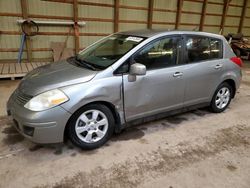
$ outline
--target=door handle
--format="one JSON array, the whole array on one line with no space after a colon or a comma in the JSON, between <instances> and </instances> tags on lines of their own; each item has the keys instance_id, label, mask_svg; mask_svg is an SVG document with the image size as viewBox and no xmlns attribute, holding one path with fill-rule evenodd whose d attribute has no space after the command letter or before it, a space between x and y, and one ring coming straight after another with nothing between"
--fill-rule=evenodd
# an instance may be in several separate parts
<instances>
[{"instance_id":1,"label":"door handle","mask_svg":"<svg viewBox=\"0 0 250 188\"><path fill-rule=\"evenodd\" d=\"M181 72L175 72L173 75L173 77L180 77L184 74Z\"/></svg>"},{"instance_id":2,"label":"door handle","mask_svg":"<svg viewBox=\"0 0 250 188\"><path fill-rule=\"evenodd\" d=\"M219 69L223 67L223 65L222 64L218 64L213 68L218 69Z\"/></svg>"}]
</instances>

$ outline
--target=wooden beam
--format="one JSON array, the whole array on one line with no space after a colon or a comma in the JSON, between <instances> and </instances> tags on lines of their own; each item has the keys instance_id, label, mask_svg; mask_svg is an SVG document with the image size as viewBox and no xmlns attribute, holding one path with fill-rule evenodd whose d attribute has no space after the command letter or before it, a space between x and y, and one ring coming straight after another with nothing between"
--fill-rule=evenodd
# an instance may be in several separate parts
<instances>
[{"instance_id":1,"label":"wooden beam","mask_svg":"<svg viewBox=\"0 0 250 188\"><path fill-rule=\"evenodd\" d=\"M66 20L71 20L72 22L72 17L68 16L63 16L47 15L33 14L29 14L29 18L40 18L49 19ZM115 21L113 19L101 18L93 18L79 17L78 15L78 20L81 21L88 21L105 22L111 22ZM1 12L0 11L0 16L17 17L22 17L22 14L18 13Z\"/></svg>"},{"instance_id":2,"label":"wooden beam","mask_svg":"<svg viewBox=\"0 0 250 188\"><path fill-rule=\"evenodd\" d=\"M105 3L100 3L90 2L78 1L78 4L85 5L94 6L109 7L114 7L114 5ZM75 0L41 0L44 1L51 2L64 3L73 4L73 1Z\"/></svg>"},{"instance_id":3,"label":"wooden beam","mask_svg":"<svg viewBox=\"0 0 250 188\"><path fill-rule=\"evenodd\" d=\"M19 48L0 48L0 52L19 52ZM40 51L52 51L52 49L50 48L33 48L35 49L30 49L35 52ZM24 51L27 51L25 48Z\"/></svg>"},{"instance_id":4,"label":"wooden beam","mask_svg":"<svg viewBox=\"0 0 250 188\"><path fill-rule=\"evenodd\" d=\"M205 20L206 13L207 5L208 0L204 0L202 8L202 14L200 20L200 25L199 30L202 31L203 31L204 24Z\"/></svg>"},{"instance_id":5,"label":"wooden beam","mask_svg":"<svg viewBox=\"0 0 250 188\"><path fill-rule=\"evenodd\" d=\"M174 13L178 11L174 10L168 9L157 8L153 8L153 11L164 12L174 12Z\"/></svg>"},{"instance_id":6,"label":"wooden beam","mask_svg":"<svg viewBox=\"0 0 250 188\"><path fill-rule=\"evenodd\" d=\"M153 12L154 0L149 0L148 5L148 24L147 22L148 26L147 24L148 29L152 29L153 14Z\"/></svg>"},{"instance_id":7,"label":"wooden beam","mask_svg":"<svg viewBox=\"0 0 250 188\"><path fill-rule=\"evenodd\" d=\"M185 14L190 14L201 15L202 13L194 11L186 11L182 10L182 13Z\"/></svg>"},{"instance_id":8,"label":"wooden beam","mask_svg":"<svg viewBox=\"0 0 250 188\"><path fill-rule=\"evenodd\" d=\"M176 20L175 29L178 29L180 25L181 15L183 3L183 0L178 0L177 3L177 7Z\"/></svg>"},{"instance_id":9,"label":"wooden beam","mask_svg":"<svg viewBox=\"0 0 250 188\"><path fill-rule=\"evenodd\" d=\"M112 33L79 33L80 36L107 36L111 34Z\"/></svg>"},{"instance_id":10,"label":"wooden beam","mask_svg":"<svg viewBox=\"0 0 250 188\"><path fill-rule=\"evenodd\" d=\"M114 32L118 32L119 30L119 4L120 4L119 0L114 0Z\"/></svg>"},{"instance_id":11,"label":"wooden beam","mask_svg":"<svg viewBox=\"0 0 250 188\"><path fill-rule=\"evenodd\" d=\"M53 62L53 58L33 58L33 61L31 62L45 62L45 61L49 62ZM0 59L0 63L7 63L5 64L12 63L16 63L17 60L15 59ZM22 59L22 63L25 64L27 61L27 59Z\"/></svg>"},{"instance_id":12,"label":"wooden beam","mask_svg":"<svg viewBox=\"0 0 250 188\"><path fill-rule=\"evenodd\" d=\"M203 3L203 0L184 0L186 1L199 3Z\"/></svg>"},{"instance_id":13,"label":"wooden beam","mask_svg":"<svg viewBox=\"0 0 250 188\"><path fill-rule=\"evenodd\" d=\"M99 3L91 2L87 2L79 1L78 3L82 5L96 6L107 7L114 7L114 5L105 3Z\"/></svg>"},{"instance_id":14,"label":"wooden beam","mask_svg":"<svg viewBox=\"0 0 250 188\"><path fill-rule=\"evenodd\" d=\"M191 23L182 23L179 25L190 26L197 26L198 28L199 24Z\"/></svg>"},{"instance_id":15,"label":"wooden beam","mask_svg":"<svg viewBox=\"0 0 250 188\"><path fill-rule=\"evenodd\" d=\"M29 14L29 18L42 18L49 19L64 20L68 20L72 21L72 16L62 16L52 15L48 15L34 14Z\"/></svg>"},{"instance_id":16,"label":"wooden beam","mask_svg":"<svg viewBox=\"0 0 250 188\"><path fill-rule=\"evenodd\" d=\"M221 32L220 34L223 34L224 30L225 23L226 17L228 10L229 4L231 0L224 0L223 10L222 19L221 17L221 22L220 26Z\"/></svg>"},{"instance_id":17,"label":"wooden beam","mask_svg":"<svg viewBox=\"0 0 250 188\"><path fill-rule=\"evenodd\" d=\"M73 6L74 22L75 22L74 26L74 30L75 46L75 53L76 55L79 51L79 27L77 23L79 21L78 16L78 0L74 0L73 2Z\"/></svg>"},{"instance_id":18,"label":"wooden beam","mask_svg":"<svg viewBox=\"0 0 250 188\"><path fill-rule=\"evenodd\" d=\"M241 14L240 23L238 29L238 33L242 33L243 23L244 25L244 20L246 12L248 1L249 0L244 0L243 6Z\"/></svg>"},{"instance_id":19,"label":"wooden beam","mask_svg":"<svg viewBox=\"0 0 250 188\"><path fill-rule=\"evenodd\" d=\"M208 4L215 5L224 5L223 1L222 3L218 2L208 2ZM232 4L230 2L229 6L234 7L241 7L239 8L244 7L242 5Z\"/></svg>"},{"instance_id":20,"label":"wooden beam","mask_svg":"<svg viewBox=\"0 0 250 188\"><path fill-rule=\"evenodd\" d=\"M148 22L147 21L133 20L119 20L119 23L132 23L143 24L147 24Z\"/></svg>"},{"instance_id":21,"label":"wooden beam","mask_svg":"<svg viewBox=\"0 0 250 188\"><path fill-rule=\"evenodd\" d=\"M29 18L28 17L27 1L28 0L21 0L21 3L22 17L25 19Z\"/></svg>"},{"instance_id":22,"label":"wooden beam","mask_svg":"<svg viewBox=\"0 0 250 188\"><path fill-rule=\"evenodd\" d=\"M224 25L224 27L237 28L238 28L238 25Z\"/></svg>"},{"instance_id":23,"label":"wooden beam","mask_svg":"<svg viewBox=\"0 0 250 188\"><path fill-rule=\"evenodd\" d=\"M149 9L147 7L135 6L123 5L119 5L119 8L127 9L138 10L143 10L147 11Z\"/></svg>"},{"instance_id":24,"label":"wooden beam","mask_svg":"<svg viewBox=\"0 0 250 188\"><path fill-rule=\"evenodd\" d=\"M168 22L156 21L151 22L154 24L165 25L175 25L175 22Z\"/></svg>"},{"instance_id":25,"label":"wooden beam","mask_svg":"<svg viewBox=\"0 0 250 188\"><path fill-rule=\"evenodd\" d=\"M31 61L32 59L32 54L31 47L32 49L31 44L31 40L29 36L26 36L26 42L25 40L27 52L27 57L28 61ZM29 14L28 16L27 0L20 0L21 5L22 15L23 19L28 19Z\"/></svg>"}]
</instances>

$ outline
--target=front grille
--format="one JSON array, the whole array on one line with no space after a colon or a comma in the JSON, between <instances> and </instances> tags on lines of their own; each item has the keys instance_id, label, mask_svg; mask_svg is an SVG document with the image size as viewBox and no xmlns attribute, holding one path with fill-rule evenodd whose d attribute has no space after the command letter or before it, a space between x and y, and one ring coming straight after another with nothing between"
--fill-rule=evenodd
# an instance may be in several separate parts
<instances>
[{"instance_id":1,"label":"front grille","mask_svg":"<svg viewBox=\"0 0 250 188\"><path fill-rule=\"evenodd\" d=\"M20 91L17 89L15 92L15 100L18 104L23 105L25 105L31 98L32 100L32 96L30 95L25 94Z\"/></svg>"}]
</instances>

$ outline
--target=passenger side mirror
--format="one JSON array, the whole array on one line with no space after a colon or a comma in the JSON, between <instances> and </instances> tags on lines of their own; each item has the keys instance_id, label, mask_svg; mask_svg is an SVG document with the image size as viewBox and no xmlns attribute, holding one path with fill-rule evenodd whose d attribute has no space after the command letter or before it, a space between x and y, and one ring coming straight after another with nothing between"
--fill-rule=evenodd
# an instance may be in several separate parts
<instances>
[{"instance_id":1,"label":"passenger side mirror","mask_svg":"<svg viewBox=\"0 0 250 188\"><path fill-rule=\"evenodd\" d=\"M132 75L136 76L137 75L145 75L146 73L146 66L142 64L138 63L135 63L131 65L130 68L129 74Z\"/></svg>"}]
</instances>

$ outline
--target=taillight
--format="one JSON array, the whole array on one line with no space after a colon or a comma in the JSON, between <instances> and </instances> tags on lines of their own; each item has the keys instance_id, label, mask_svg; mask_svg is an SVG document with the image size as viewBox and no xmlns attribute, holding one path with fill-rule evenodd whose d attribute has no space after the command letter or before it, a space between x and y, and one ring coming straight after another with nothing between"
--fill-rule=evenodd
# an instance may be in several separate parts
<instances>
[{"instance_id":1,"label":"taillight","mask_svg":"<svg viewBox=\"0 0 250 188\"><path fill-rule=\"evenodd\" d=\"M231 61L241 67L242 67L243 63L241 59L242 58L237 57L233 57L229 59L231 60Z\"/></svg>"}]
</instances>

